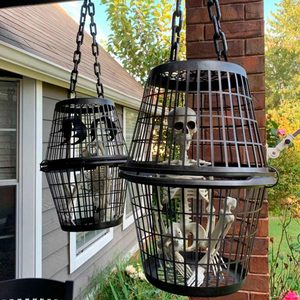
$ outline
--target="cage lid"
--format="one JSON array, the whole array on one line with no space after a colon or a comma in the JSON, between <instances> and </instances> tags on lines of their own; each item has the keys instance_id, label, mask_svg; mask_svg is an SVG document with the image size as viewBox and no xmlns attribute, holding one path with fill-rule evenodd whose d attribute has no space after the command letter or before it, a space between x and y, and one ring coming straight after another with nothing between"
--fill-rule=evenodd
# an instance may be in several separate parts
<instances>
[{"instance_id":1,"label":"cage lid","mask_svg":"<svg viewBox=\"0 0 300 300\"><path fill-rule=\"evenodd\" d=\"M165 185L181 184L185 186L211 186L215 184L221 186L251 186L274 185L276 181L276 172L267 167L265 155L265 149L260 137L260 125L256 119L246 71L239 65L226 62L203 60L188 60L190 61L169 62L153 69L147 81L132 142L130 149L128 162L122 169L121 175L130 181L139 182L151 181L156 184L164 182ZM215 180L202 180L212 176Z\"/></svg>"}]
</instances>

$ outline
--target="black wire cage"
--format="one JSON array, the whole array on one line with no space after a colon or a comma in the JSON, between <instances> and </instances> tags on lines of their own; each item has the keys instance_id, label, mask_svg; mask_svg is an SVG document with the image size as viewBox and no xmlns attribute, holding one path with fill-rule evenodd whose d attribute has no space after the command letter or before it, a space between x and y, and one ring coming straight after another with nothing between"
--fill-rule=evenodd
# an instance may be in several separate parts
<instances>
[{"instance_id":1,"label":"black wire cage","mask_svg":"<svg viewBox=\"0 0 300 300\"><path fill-rule=\"evenodd\" d=\"M214 41L218 61L199 60L177 61L181 27L182 23L181 1L177 0L172 23L172 36L170 62L156 67L152 70L146 84L137 122L126 165L121 167L121 176L134 184L133 195L131 200L143 266L147 279L158 288L169 292L188 296L211 297L226 295L236 292L242 285L249 269L249 263L266 188L276 183L276 171L267 168L264 148L260 139L258 124L256 120L246 72L241 66L227 62L227 44L225 35L220 26L221 11L217 0L208 0L207 4L209 15L215 28Z\"/></svg>"},{"instance_id":2,"label":"black wire cage","mask_svg":"<svg viewBox=\"0 0 300 300\"><path fill-rule=\"evenodd\" d=\"M115 226L121 223L124 209L125 195L125 180L119 177L119 166L125 163L127 158L125 144L121 128L114 104L111 100L96 98L80 98L61 101L56 104L47 152L45 161L41 163L41 170L45 172L58 215L62 230L68 231L83 231L101 229Z\"/></svg>"},{"instance_id":3,"label":"black wire cage","mask_svg":"<svg viewBox=\"0 0 300 300\"><path fill-rule=\"evenodd\" d=\"M94 20L95 12L95 7L92 0L82 0L79 27L76 39L77 46L73 56L74 67L70 78L69 99L58 102L55 107L49 141L45 160L41 164L41 169L45 173L55 205L62 230L75 232L102 229L115 226L122 222L125 200L126 183L119 175L119 167L127 161L127 151L120 123L117 115L116 108L112 101L105 98L103 85L101 81L101 66L98 60L99 48L96 38L97 33L96 24ZM92 53L94 57L94 72L97 78L96 87L98 98L76 98L76 89L78 74L78 69L81 59L81 46L84 40L86 18L88 14L90 18L90 32L92 39Z\"/></svg>"},{"instance_id":4,"label":"black wire cage","mask_svg":"<svg viewBox=\"0 0 300 300\"><path fill-rule=\"evenodd\" d=\"M170 292L188 296L219 296L233 293L240 288L247 274L260 212L265 194L265 187L276 184L275 172L267 167L263 146L260 139L258 126L255 116L246 73L244 69L238 65L226 62L190 60L179 62L169 62L153 69L147 81L127 164L121 168L121 176L135 184L132 202L140 250L144 269L147 279L157 287Z\"/></svg>"}]
</instances>

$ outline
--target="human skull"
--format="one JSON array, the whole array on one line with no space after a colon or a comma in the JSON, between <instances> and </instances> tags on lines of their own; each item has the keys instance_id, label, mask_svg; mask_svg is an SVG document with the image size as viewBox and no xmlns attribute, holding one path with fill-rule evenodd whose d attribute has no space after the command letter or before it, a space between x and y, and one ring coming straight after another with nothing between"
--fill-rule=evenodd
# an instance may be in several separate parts
<instances>
[{"instance_id":1,"label":"human skull","mask_svg":"<svg viewBox=\"0 0 300 300\"><path fill-rule=\"evenodd\" d=\"M184 107L178 107L171 111L168 115L168 128L172 130L174 127L175 141L176 143L183 147L185 146L185 151L189 150L190 145L193 135L197 132L196 121L196 113L193 109Z\"/></svg>"}]
</instances>

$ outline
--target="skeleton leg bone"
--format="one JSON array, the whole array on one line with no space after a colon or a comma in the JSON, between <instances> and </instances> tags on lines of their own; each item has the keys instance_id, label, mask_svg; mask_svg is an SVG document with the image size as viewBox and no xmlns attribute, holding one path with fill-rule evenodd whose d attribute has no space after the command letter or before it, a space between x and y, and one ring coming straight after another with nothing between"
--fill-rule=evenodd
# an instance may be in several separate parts
<instances>
[{"instance_id":1,"label":"skeleton leg bone","mask_svg":"<svg viewBox=\"0 0 300 300\"><path fill-rule=\"evenodd\" d=\"M227 197L226 200L226 210L220 210L220 215L219 219L211 236L211 240L213 241L210 245L209 250L204 257L200 260L200 264L206 264L208 259L208 256L211 260L213 257L218 250L217 246L220 238L224 238L228 232L231 226L235 219L234 215L232 214L232 210L236 208L236 199L231 197ZM215 251L214 253L215 249L217 249L217 250L216 252Z\"/></svg>"},{"instance_id":2,"label":"skeleton leg bone","mask_svg":"<svg viewBox=\"0 0 300 300\"><path fill-rule=\"evenodd\" d=\"M232 223L234 222L235 218L232 212L236 207L236 199L231 197L226 197L226 210L220 210L220 214L221 214L213 232L211 236L212 241L209 246L207 252L198 263L199 266L190 279L194 283L193 278L196 278L196 271L197 273L197 277L204 278L204 274L206 270L202 266L206 265L207 263L211 266L215 276L217 273L218 257L225 266L224 260L220 257L218 252L221 244L220 238L225 238L225 237L230 229Z\"/></svg>"}]
</instances>

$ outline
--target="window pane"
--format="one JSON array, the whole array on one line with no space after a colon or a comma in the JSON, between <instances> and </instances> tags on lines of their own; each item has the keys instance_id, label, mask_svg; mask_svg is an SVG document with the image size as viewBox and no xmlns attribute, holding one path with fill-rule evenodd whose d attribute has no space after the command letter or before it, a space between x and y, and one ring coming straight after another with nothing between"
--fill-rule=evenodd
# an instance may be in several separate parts
<instances>
[{"instance_id":1,"label":"window pane","mask_svg":"<svg viewBox=\"0 0 300 300\"><path fill-rule=\"evenodd\" d=\"M130 144L133 137L134 131L138 116L138 112L135 110L131 110L133 109L126 108L125 111L126 128L124 129L125 135L125 139L128 149L130 148ZM125 210L126 218L131 216L132 215L132 211L131 200L132 190L135 186L135 185L128 183L127 188L126 195L126 199Z\"/></svg>"},{"instance_id":2,"label":"window pane","mask_svg":"<svg viewBox=\"0 0 300 300\"><path fill-rule=\"evenodd\" d=\"M0 128L3 129L3 128L10 129L16 129L17 125L17 110L18 88L18 82L14 81L2 81L1 79L0 84Z\"/></svg>"},{"instance_id":3,"label":"window pane","mask_svg":"<svg viewBox=\"0 0 300 300\"><path fill-rule=\"evenodd\" d=\"M137 192L136 185L137 184L128 182L127 184L126 199L126 203L125 208L126 218L130 217L132 214L132 207L131 202L132 196L133 194L137 195ZM135 193L132 192L134 191Z\"/></svg>"},{"instance_id":4,"label":"window pane","mask_svg":"<svg viewBox=\"0 0 300 300\"><path fill-rule=\"evenodd\" d=\"M125 129L125 139L128 149L129 149L131 141L132 140L134 131L138 116L138 112L134 110L126 108L125 111L126 128Z\"/></svg>"},{"instance_id":5,"label":"window pane","mask_svg":"<svg viewBox=\"0 0 300 300\"><path fill-rule=\"evenodd\" d=\"M17 138L17 109L18 87L18 83L13 81L0 81L0 179L16 179L16 156L17 150L16 146Z\"/></svg>"},{"instance_id":6,"label":"window pane","mask_svg":"<svg viewBox=\"0 0 300 300\"><path fill-rule=\"evenodd\" d=\"M4 132L0 130L0 180L7 179L16 179L16 140L17 140L16 136L16 132Z\"/></svg>"},{"instance_id":7,"label":"window pane","mask_svg":"<svg viewBox=\"0 0 300 300\"><path fill-rule=\"evenodd\" d=\"M77 254L78 254L83 251L90 245L97 240L105 235L108 231L109 230L96 230L94 231L80 232L76 234L76 250Z\"/></svg>"},{"instance_id":8,"label":"window pane","mask_svg":"<svg viewBox=\"0 0 300 300\"><path fill-rule=\"evenodd\" d=\"M16 244L16 191L15 187L4 187L0 186L0 280L4 280L11 279L15 278Z\"/></svg>"}]
</instances>

